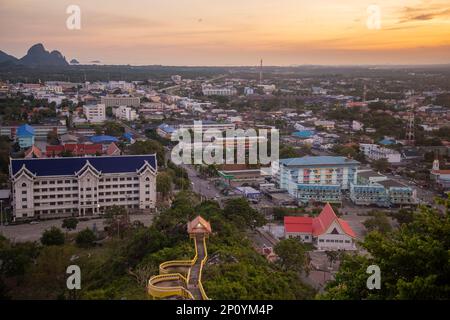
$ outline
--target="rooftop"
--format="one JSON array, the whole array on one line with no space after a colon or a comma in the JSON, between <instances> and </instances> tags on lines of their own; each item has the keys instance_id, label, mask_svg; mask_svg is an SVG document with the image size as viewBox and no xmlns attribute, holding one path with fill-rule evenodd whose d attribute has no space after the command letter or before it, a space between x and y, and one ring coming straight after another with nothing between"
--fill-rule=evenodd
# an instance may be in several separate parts
<instances>
[{"instance_id":1,"label":"rooftop","mask_svg":"<svg viewBox=\"0 0 450 320\"><path fill-rule=\"evenodd\" d=\"M333 222L337 222L340 226L343 232L344 232L351 237L356 237L354 232L345 220L339 219L336 215L333 209L329 203L327 203L322 210L319 216L313 218L309 217L303 217L285 216L284 219L285 232L296 233L307 233L315 235L313 236L318 236L326 232Z\"/></svg>"},{"instance_id":2,"label":"rooftop","mask_svg":"<svg viewBox=\"0 0 450 320\"><path fill-rule=\"evenodd\" d=\"M348 165L346 164L358 165L359 163L358 161L344 157L338 156L304 156L306 157L297 158L281 159L279 163L288 166L301 166L322 165Z\"/></svg>"},{"instance_id":3,"label":"rooftop","mask_svg":"<svg viewBox=\"0 0 450 320\"><path fill-rule=\"evenodd\" d=\"M195 218L187 224L188 233L191 234L201 234L210 233L212 232L211 228L210 223L200 216L198 216Z\"/></svg>"},{"instance_id":4,"label":"rooftop","mask_svg":"<svg viewBox=\"0 0 450 320\"><path fill-rule=\"evenodd\" d=\"M35 129L29 125L27 124L25 124L18 127L17 132L16 134L19 136L31 136L35 134Z\"/></svg>"},{"instance_id":5,"label":"rooftop","mask_svg":"<svg viewBox=\"0 0 450 320\"><path fill-rule=\"evenodd\" d=\"M368 171L360 171L358 172L358 176L365 178L376 177L380 177L378 178L385 177L385 176L377 172L370 170L366 170Z\"/></svg>"},{"instance_id":6,"label":"rooftop","mask_svg":"<svg viewBox=\"0 0 450 320\"><path fill-rule=\"evenodd\" d=\"M91 142L96 143L105 143L118 142L119 140L115 137L107 135L99 135L97 136L93 136L90 138Z\"/></svg>"},{"instance_id":7,"label":"rooftop","mask_svg":"<svg viewBox=\"0 0 450 320\"><path fill-rule=\"evenodd\" d=\"M387 188L394 187L404 187L406 188L407 186L397 181L389 179L386 180L377 182Z\"/></svg>"},{"instance_id":8,"label":"rooftop","mask_svg":"<svg viewBox=\"0 0 450 320\"><path fill-rule=\"evenodd\" d=\"M11 171L13 175L20 171L23 166L32 173L38 176L50 176L73 175L85 166L88 161L95 169L104 173L117 173L134 172L143 167L146 161L152 168L156 169L156 154L151 155L116 156L88 157L77 157L55 158L23 159L11 159Z\"/></svg>"}]
</instances>

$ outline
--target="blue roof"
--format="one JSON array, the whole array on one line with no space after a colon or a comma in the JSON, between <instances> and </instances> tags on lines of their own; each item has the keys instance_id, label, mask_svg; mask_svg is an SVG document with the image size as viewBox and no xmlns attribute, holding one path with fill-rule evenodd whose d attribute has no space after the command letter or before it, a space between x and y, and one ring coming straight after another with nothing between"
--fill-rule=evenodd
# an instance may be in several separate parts
<instances>
[{"instance_id":1,"label":"blue roof","mask_svg":"<svg viewBox=\"0 0 450 320\"><path fill-rule=\"evenodd\" d=\"M385 139L387 138L380 140L379 143L383 145L391 145L395 143L395 141L391 139Z\"/></svg>"},{"instance_id":2,"label":"blue roof","mask_svg":"<svg viewBox=\"0 0 450 320\"><path fill-rule=\"evenodd\" d=\"M168 133L172 133L176 130L174 128L167 124L162 123L164 124L159 125L158 128Z\"/></svg>"},{"instance_id":3,"label":"blue roof","mask_svg":"<svg viewBox=\"0 0 450 320\"><path fill-rule=\"evenodd\" d=\"M24 125L19 126L16 133L19 136L31 136L35 135L35 129L29 125L28 124L24 124Z\"/></svg>"},{"instance_id":4,"label":"blue roof","mask_svg":"<svg viewBox=\"0 0 450 320\"><path fill-rule=\"evenodd\" d=\"M100 135L96 136L93 136L90 138L91 142L96 143L103 143L118 142L118 140L116 137L105 135Z\"/></svg>"},{"instance_id":5,"label":"blue roof","mask_svg":"<svg viewBox=\"0 0 450 320\"><path fill-rule=\"evenodd\" d=\"M300 166L323 165L344 165L351 164L356 165L360 163L355 160L344 157L338 156L306 156L304 157L298 158L280 159L280 164L288 166Z\"/></svg>"},{"instance_id":6,"label":"blue roof","mask_svg":"<svg viewBox=\"0 0 450 320\"><path fill-rule=\"evenodd\" d=\"M123 134L123 137L129 140L133 138L133 137L132 133L128 132L127 132Z\"/></svg>"},{"instance_id":7,"label":"blue roof","mask_svg":"<svg viewBox=\"0 0 450 320\"><path fill-rule=\"evenodd\" d=\"M134 156L112 156L88 157L47 158L23 159L11 159L11 166L12 174L14 175L22 168L23 164L29 171L38 176L48 176L71 175L83 168L87 161L100 172L105 173L116 173L135 172L143 166L146 160L156 171L156 155L136 155Z\"/></svg>"},{"instance_id":8,"label":"blue roof","mask_svg":"<svg viewBox=\"0 0 450 320\"><path fill-rule=\"evenodd\" d=\"M303 138L309 138L311 137L316 133L312 130L302 130L292 133L293 136Z\"/></svg>"}]
</instances>

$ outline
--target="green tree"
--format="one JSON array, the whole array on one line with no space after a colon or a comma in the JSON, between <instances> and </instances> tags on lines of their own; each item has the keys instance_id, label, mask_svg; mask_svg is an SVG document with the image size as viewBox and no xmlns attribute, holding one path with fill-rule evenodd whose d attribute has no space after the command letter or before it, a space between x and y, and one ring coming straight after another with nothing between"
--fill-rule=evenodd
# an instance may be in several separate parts
<instances>
[{"instance_id":1,"label":"green tree","mask_svg":"<svg viewBox=\"0 0 450 320\"><path fill-rule=\"evenodd\" d=\"M159 172L157 176L156 183L156 188L157 192L161 193L163 199L166 199L168 195L170 195L172 188L172 179L168 173L166 172Z\"/></svg>"},{"instance_id":2,"label":"green tree","mask_svg":"<svg viewBox=\"0 0 450 320\"><path fill-rule=\"evenodd\" d=\"M288 145L283 145L280 147L279 154L280 159L282 159L295 158L300 156L300 152L293 147Z\"/></svg>"},{"instance_id":3,"label":"green tree","mask_svg":"<svg viewBox=\"0 0 450 320\"><path fill-rule=\"evenodd\" d=\"M147 140L145 141L137 141L133 144L128 147L128 150L130 154L138 154L136 155L145 154L154 154L156 153L158 163L160 166L164 165L165 161L165 150L162 144L157 141L153 140Z\"/></svg>"},{"instance_id":4,"label":"green tree","mask_svg":"<svg viewBox=\"0 0 450 320\"><path fill-rule=\"evenodd\" d=\"M126 209L116 205L112 205L114 206L107 207L104 214L106 219L105 220L105 229L109 236L118 236L121 238L123 238L127 231L130 229L131 225L130 221L129 216Z\"/></svg>"},{"instance_id":5,"label":"green tree","mask_svg":"<svg viewBox=\"0 0 450 320\"><path fill-rule=\"evenodd\" d=\"M56 132L56 131L51 130L47 135L47 143L52 145L56 145L60 143L59 142L58 136Z\"/></svg>"},{"instance_id":6,"label":"green tree","mask_svg":"<svg viewBox=\"0 0 450 320\"><path fill-rule=\"evenodd\" d=\"M370 218L363 222L363 224L368 231L370 232L375 230L383 234L391 231L392 229L389 219L383 212L374 212Z\"/></svg>"},{"instance_id":7,"label":"green tree","mask_svg":"<svg viewBox=\"0 0 450 320\"><path fill-rule=\"evenodd\" d=\"M301 272L306 270L308 261L305 247L299 240L292 238L286 239L279 241L274 248L274 252L278 255L279 259L279 263L284 270L290 271Z\"/></svg>"},{"instance_id":8,"label":"green tree","mask_svg":"<svg viewBox=\"0 0 450 320\"><path fill-rule=\"evenodd\" d=\"M336 251L325 251L326 256L330 263L330 268L332 267L334 262L338 260L340 256L340 252Z\"/></svg>"},{"instance_id":9,"label":"green tree","mask_svg":"<svg viewBox=\"0 0 450 320\"><path fill-rule=\"evenodd\" d=\"M104 133L107 135L116 136L121 136L125 131L124 127L119 123L110 121L108 122L106 122L103 126Z\"/></svg>"},{"instance_id":10,"label":"green tree","mask_svg":"<svg viewBox=\"0 0 450 320\"><path fill-rule=\"evenodd\" d=\"M75 230L79 222L77 218L72 217L70 218L66 218L64 219L62 224L62 228L66 229L67 231L74 230Z\"/></svg>"},{"instance_id":11,"label":"green tree","mask_svg":"<svg viewBox=\"0 0 450 320\"><path fill-rule=\"evenodd\" d=\"M75 240L77 245L78 246L82 248L87 248L95 246L96 236L95 234L91 229L87 228L78 233Z\"/></svg>"},{"instance_id":12,"label":"green tree","mask_svg":"<svg viewBox=\"0 0 450 320\"><path fill-rule=\"evenodd\" d=\"M67 246L51 246L47 247L44 247L35 262L32 269L27 273L24 285L33 289L25 294L32 295L28 297L26 295L25 298L44 299L60 299L68 296L69 294L66 283L67 275L66 270L69 265L73 264L70 260L74 253L74 248Z\"/></svg>"},{"instance_id":13,"label":"green tree","mask_svg":"<svg viewBox=\"0 0 450 320\"><path fill-rule=\"evenodd\" d=\"M251 207L248 202L245 198L237 198L235 199L231 199L226 202L224 209L223 214L226 218L230 219L234 222L236 226L242 229L251 228L255 228L263 225L266 221L263 215L256 210Z\"/></svg>"},{"instance_id":14,"label":"green tree","mask_svg":"<svg viewBox=\"0 0 450 320\"><path fill-rule=\"evenodd\" d=\"M63 232L58 228L54 226L49 229L50 230L45 230L42 235L40 240L42 244L46 246L57 245L63 245L65 241L65 236Z\"/></svg>"},{"instance_id":15,"label":"green tree","mask_svg":"<svg viewBox=\"0 0 450 320\"><path fill-rule=\"evenodd\" d=\"M4 237L0 236L0 261L3 261L0 264L0 276L17 277L23 276L32 264L35 259L39 254L39 249L38 245L34 242L12 243Z\"/></svg>"},{"instance_id":16,"label":"green tree","mask_svg":"<svg viewBox=\"0 0 450 320\"><path fill-rule=\"evenodd\" d=\"M381 172L385 172L389 167L389 163L387 159L386 158L382 158L377 160L376 160L372 162L372 166L376 171Z\"/></svg>"},{"instance_id":17,"label":"green tree","mask_svg":"<svg viewBox=\"0 0 450 320\"><path fill-rule=\"evenodd\" d=\"M399 224L402 224L409 223L413 221L413 211L411 210L405 209L401 209L391 214L393 218L395 218Z\"/></svg>"}]
</instances>

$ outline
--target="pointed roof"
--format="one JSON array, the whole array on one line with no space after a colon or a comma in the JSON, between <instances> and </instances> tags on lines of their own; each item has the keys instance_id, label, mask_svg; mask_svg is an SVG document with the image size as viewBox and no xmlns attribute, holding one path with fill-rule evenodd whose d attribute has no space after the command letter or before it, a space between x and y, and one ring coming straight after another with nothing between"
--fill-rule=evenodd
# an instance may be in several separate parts
<instances>
[{"instance_id":1,"label":"pointed roof","mask_svg":"<svg viewBox=\"0 0 450 320\"><path fill-rule=\"evenodd\" d=\"M120 155L121 151L118 147L113 141L108 147L106 153L106 154L111 156L112 155Z\"/></svg>"},{"instance_id":2,"label":"pointed roof","mask_svg":"<svg viewBox=\"0 0 450 320\"><path fill-rule=\"evenodd\" d=\"M356 236L352 229L345 220L338 218L335 213L331 205L328 202L324 207L318 217L313 218L309 217L287 216L284 217L284 222L285 232L292 233L308 233L317 236L324 234L334 222L338 223L344 233L345 232L349 237L355 238Z\"/></svg>"},{"instance_id":3,"label":"pointed roof","mask_svg":"<svg viewBox=\"0 0 450 320\"><path fill-rule=\"evenodd\" d=\"M198 216L195 218L187 224L188 233L191 234L200 234L211 233L211 228L210 223L200 216Z\"/></svg>"},{"instance_id":4,"label":"pointed roof","mask_svg":"<svg viewBox=\"0 0 450 320\"><path fill-rule=\"evenodd\" d=\"M41 151L37 146L33 145L30 148L25 151L25 153L24 157L27 158L42 158L43 156Z\"/></svg>"},{"instance_id":5,"label":"pointed roof","mask_svg":"<svg viewBox=\"0 0 450 320\"><path fill-rule=\"evenodd\" d=\"M343 231L348 235L354 238L355 234L354 232L345 220L339 219L336 215L331 205L327 203L319 215L319 216L313 219L313 235L316 236L320 235L326 232L333 222L336 221L340 226Z\"/></svg>"},{"instance_id":6,"label":"pointed roof","mask_svg":"<svg viewBox=\"0 0 450 320\"><path fill-rule=\"evenodd\" d=\"M334 221L338 218L337 217L333 209L329 203L327 203L319 215L319 216L314 219L313 220L313 228L314 232L313 232L315 236L318 235L323 234L329 227L332 223Z\"/></svg>"}]
</instances>

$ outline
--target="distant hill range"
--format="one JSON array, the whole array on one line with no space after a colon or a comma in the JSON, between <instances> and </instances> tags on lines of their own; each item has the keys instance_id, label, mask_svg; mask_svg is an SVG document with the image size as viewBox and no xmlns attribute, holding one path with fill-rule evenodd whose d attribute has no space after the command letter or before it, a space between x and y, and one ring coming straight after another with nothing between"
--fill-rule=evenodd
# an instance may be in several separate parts
<instances>
[{"instance_id":1,"label":"distant hill range","mask_svg":"<svg viewBox=\"0 0 450 320\"><path fill-rule=\"evenodd\" d=\"M2 51L0 51L0 64L8 64L21 65L33 67L62 66L68 66L69 64L63 55L59 51L55 50L51 51L52 52L47 51L41 43L32 46L24 57L18 59L13 56L9 55Z\"/></svg>"}]
</instances>

